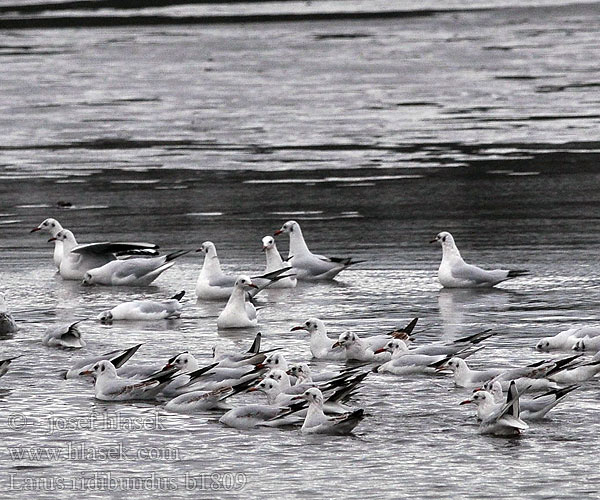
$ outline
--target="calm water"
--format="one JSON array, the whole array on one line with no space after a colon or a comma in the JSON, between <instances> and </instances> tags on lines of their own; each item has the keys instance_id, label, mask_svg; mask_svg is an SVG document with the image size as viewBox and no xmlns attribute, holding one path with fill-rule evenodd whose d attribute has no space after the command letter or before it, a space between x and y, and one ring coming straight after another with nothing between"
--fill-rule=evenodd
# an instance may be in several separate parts
<instances>
[{"instance_id":1,"label":"calm water","mask_svg":"<svg viewBox=\"0 0 600 500\"><path fill-rule=\"evenodd\" d=\"M325 319L333 336L348 328L369 336L419 318L420 343L491 328L499 332L471 362L479 367L538 361L542 356L531 349L537 339L575 324L597 324L600 294L596 250L600 244L598 114L598 4L554 9L504 9L402 20L320 23L23 31L0 32L0 131L2 289L21 328L15 336L1 341L3 357L23 353L0 382L0 482L13 498L53 498L79 498L122 497L123 490L144 489L147 497L352 498L576 498L598 496L598 381L588 383L516 440L480 436L470 410L457 405L469 393L453 387L451 379L369 375L354 402L369 414L351 437L304 437L296 429L240 431L220 426L217 414L174 415L151 403L106 403L95 401L90 383L62 380L59 374L81 356L144 342L133 360L159 363L185 348L206 361L215 342L247 348L257 330L263 331L264 348L280 347L293 362L310 356L306 334L289 330L312 315ZM147 239L164 249L197 248L208 238L216 243L225 269L256 272L264 267L260 240L290 218L300 221L313 251L369 259L332 283L303 285L294 290L267 292L256 331L217 332L216 319L222 304L195 302L194 286L202 261L196 253L183 257L149 289L84 287L55 276L48 239L28 232L49 215L57 218L83 241ZM170 296L180 290L188 291L182 319L168 322L101 325L91 319L81 326L89 345L79 353L41 347L41 334L54 322L92 316L126 299ZM466 260L483 265L528 268L531 274L490 291L441 290L435 276L442 250L426 243L443 228L452 232ZM41 447L53 450L19 460L14 449L31 453ZM70 209L55 208L59 199L73 203Z\"/></svg>"}]
</instances>

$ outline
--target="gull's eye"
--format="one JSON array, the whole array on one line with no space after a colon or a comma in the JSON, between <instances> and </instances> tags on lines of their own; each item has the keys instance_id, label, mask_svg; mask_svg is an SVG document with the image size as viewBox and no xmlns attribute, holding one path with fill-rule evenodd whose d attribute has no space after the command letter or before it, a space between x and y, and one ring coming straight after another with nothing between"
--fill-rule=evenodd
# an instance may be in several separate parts
<instances>
[{"instance_id":1,"label":"gull's eye","mask_svg":"<svg viewBox=\"0 0 600 500\"><path fill-rule=\"evenodd\" d=\"M105 371L105 367L106 366L102 365L101 370L103 373Z\"/></svg>"},{"instance_id":2,"label":"gull's eye","mask_svg":"<svg viewBox=\"0 0 600 500\"><path fill-rule=\"evenodd\" d=\"M446 241L446 237L445 235L442 239L443 243L444 242Z\"/></svg>"}]
</instances>

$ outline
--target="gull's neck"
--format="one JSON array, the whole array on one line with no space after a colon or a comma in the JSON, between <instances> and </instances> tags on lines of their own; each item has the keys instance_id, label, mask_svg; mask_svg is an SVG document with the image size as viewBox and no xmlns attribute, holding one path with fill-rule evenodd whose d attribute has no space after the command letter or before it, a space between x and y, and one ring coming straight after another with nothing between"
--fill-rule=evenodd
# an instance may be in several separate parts
<instances>
[{"instance_id":1,"label":"gull's neck","mask_svg":"<svg viewBox=\"0 0 600 500\"><path fill-rule=\"evenodd\" d=\"M393 353L392 354L392 358L395 359L400 357L404 355L408 352L408 348L405 343L401 343L403 344L399 344L399 346L395 348Z\"/></svg>"},{"instance_id":2,"label":"gull's neck","mask_svg":"<svg viewBox=\"0 0 600 500\"><path fill-rule=\"evenodd\" d=\"M210 252L205 255L202 269L200 273L201 277L205 277L217 275L222 275L223 273L221 268L219 259L217 255Z\"/></svg>"},{"instance_id":3,"label":"gull's neck","mask_svg":"<svg viewBox=\"0 0 600 500\"><path fill-rule=\"evenodd\" d=\"M275 245L265 250L266 264L266 273L272 272L282 268L283 266L283 261Z\"/></svg>"},{"instance_id":4,"label":"gull's neck","mask_svg":"<svg viewBox=\"0 0 600 500\"><path fill-rule=\"evenodd\" d=\"M245 292L242 288L238 286L234 286L230 297L227 303L226 308L232 306L238 306L241 305L245 310Z\"/></svg>"},{"instance_id":5,"label":"gull's neck","mask_svg":"<svg viewBox=\"0 0 600 500\"><path fill-rule=\"evenodd\" d=\"M67 238L63 241L62 240L63 246L63 256L64 256L71 252L72 249L78 245L78 244L73 234L71 237Z\"/></svg>"},{"instance_id":6,"label":"gull's neck","mask_svg":"<svg viewBox=\"0 0 600 500\"><path fill-rule=\"evenodd\" d=\"M289 233L290 237L289 255L293 257L303 255L310 254L310 251L307 246L303 237L300 227L296 224L293 231Z\"/></svg>"},{"instance_id":7,"label":"gull's neck","mask_svg":"<svg viewBox=\"0 0 600 500\"><path fill-rule=\"evenodd\" d=\"M322 404L316 401L311 401L309 405L303 426L304 428L311 427L317 425L323 421L326 417L323 411Z\"/></svg>"},{"instance_id":8,"label":"gull's neck","mask_svg":"<svg viewBox=\"0 0 600 500\"><path fill-rule=\"evenodd\" d=\"M442 250L443 252L442 261L447 260L463 260L459 250L453 240L442 244Z\"/></svg>"}]
</instances>

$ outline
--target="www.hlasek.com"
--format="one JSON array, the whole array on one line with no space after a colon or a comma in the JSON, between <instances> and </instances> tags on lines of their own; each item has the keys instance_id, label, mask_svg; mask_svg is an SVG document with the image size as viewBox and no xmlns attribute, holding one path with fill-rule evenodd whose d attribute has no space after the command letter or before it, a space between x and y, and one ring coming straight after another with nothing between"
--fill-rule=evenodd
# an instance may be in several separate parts
<instances>
[{"instance_id":1,"label":"www.hlasek.com","mask_svg":"<svg viewBox=\"0 0 600 500\"><path fill-rule=\"evenodd\" d=\"M7 416L7 427L13 430L19 431L29 428L36 432L51 434L66 431L104 430L115 431L166 430L166 428L160 419L159 413L155 411L141 416L129 416L123 415L119 412L111 413L92 413L88 415L67 417L57 416L50 416L40 419L18 413L12 413Z\"/></svg>"},{"instance_id":2,"label":"www.hlasek.com","mask_svg":"<svg viewBox=\"0 0 600 500\"><path fill-rule=\"evenodd\" d=\"M84 473L79 476L71 477L47 476L23 477L16 473L9 473L7 489L13 491L148 491L205 490L216 491L220 490L235 491L241 490L246 486L247 480L246 473L200 473L196 474L188 473L178 476L161 476L155 473L150 473L146 475L120 476L110 472L95 472L93 473Z\"/></svg>"},{"instance_id":3,"label":"www.hlasek.com","mask_svg":"<svg viewBox=\"0 0 600 500\"><path fill-rule=\"evenodd\" d=\"M10 460L26 462L41 462L80 461L80 460L93 462L110 461L177 461L181 459L180 448L163 446L159 447L126 447L122 443L91 446L84 442L68 442L63 446L6 446Z\"/></svg>"}]
</instances>

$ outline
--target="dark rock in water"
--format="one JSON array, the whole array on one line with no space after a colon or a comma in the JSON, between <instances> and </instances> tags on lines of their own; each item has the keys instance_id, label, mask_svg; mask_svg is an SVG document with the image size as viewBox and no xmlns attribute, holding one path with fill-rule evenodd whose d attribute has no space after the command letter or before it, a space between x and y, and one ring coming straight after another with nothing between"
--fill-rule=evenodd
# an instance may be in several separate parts
<instances>
[{"instance_id":1,"label":"dark rock in water","mask_svg":"<svg viewBox=\"0 0 600 500\"><path fill-rule=\"evenodd\" d=\"M67 201L62 200L58 200L60 201L57 201L56 206L59 208L70 208L74 205L72 203Z\"/></svg>"}]
</instances>

